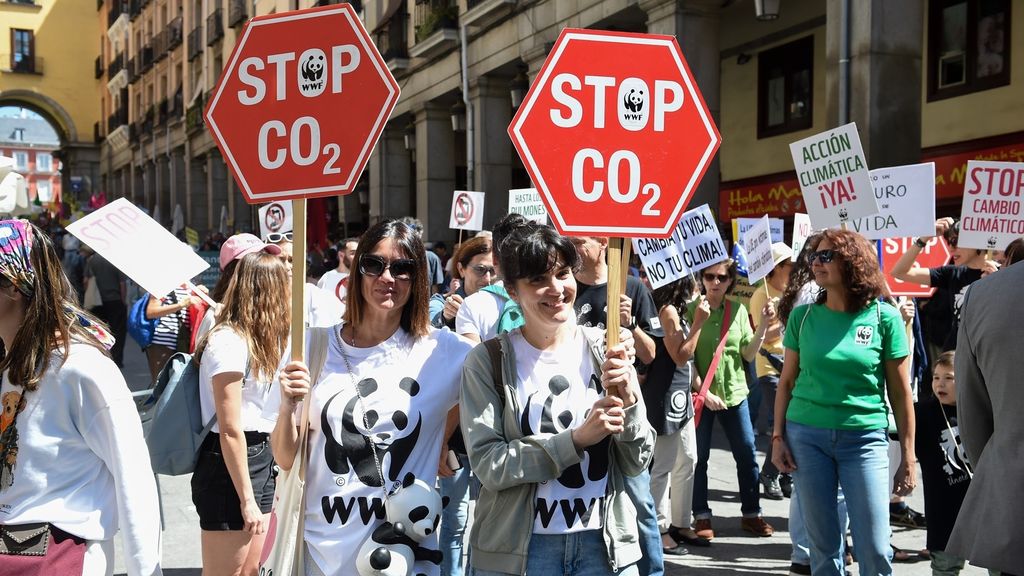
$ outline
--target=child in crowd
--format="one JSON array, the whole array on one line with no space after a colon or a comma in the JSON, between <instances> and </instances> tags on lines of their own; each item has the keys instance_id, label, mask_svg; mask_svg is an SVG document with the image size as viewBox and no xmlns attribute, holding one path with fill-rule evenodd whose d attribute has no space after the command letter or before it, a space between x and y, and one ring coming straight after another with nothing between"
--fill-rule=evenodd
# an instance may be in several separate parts
<instances>
[{"instance_id":1,"label":"child in crowd","mask_svg":"<svg viewBox=\"0 0 1024 576\"><path fill-rule=\"evenodd\" d=\"M933 397L916 404L916 453L919 459L924 486L925 514L928 519L927 530L927 547L931 554L932 576L957 576L966 563L964 559L945 553L946 545L967 492L973 473L961 443L957 421L956 390L954 371L954 351L941 353L935 363L932 380ZM999 572L989 571L993 576Z\"/></svg>"}]
</instances>

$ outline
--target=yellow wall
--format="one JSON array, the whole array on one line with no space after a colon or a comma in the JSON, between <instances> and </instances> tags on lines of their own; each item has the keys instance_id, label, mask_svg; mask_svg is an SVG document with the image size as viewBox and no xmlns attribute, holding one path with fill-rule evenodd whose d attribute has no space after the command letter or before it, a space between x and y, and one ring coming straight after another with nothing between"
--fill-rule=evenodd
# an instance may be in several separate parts
<instances>
[{"instance_id":1,"label":"yellow wall","mask_svg":"<svg viewBox=\"0 0 1024 576\"><path fill-rule=\"evenodd\" d=\"M1011 12L1011 29L1008 37L1011 45L1010 66L1010 85L929 103L927 99L927 81L923 81L922 147L929 147L1015 132L1024 130L1024 8L1020 3L1015 2ZM927 47L927 19L925 25L924 46ZM927 62L927 50L925 50L925 62Z\"/></svg>"},{"instance_id":2,"label":"yellow wall","mask_svg":"<svg viewBox=\"0 0 1024 576\"><path fill-rule=\"evenodd\" d=\"M826 129L825 82L825 26L820 26L744 52L754 57L740 66L735 55L721 60L721 113L719 126L723 141L720 151L722 181L729 181L792 170L792 161L788 147L789 143ZM811 129L762 139L757 138L757 103L758 53L803 37L814 34L813 103L813 124ZM825 14L824 2L813 0L791 0L783 3L779 19L769 22L759 22L754 17L753 1L743 0L723 11L720 30L722 51L734 49L769 35L798 26Z\"/></svg>"},{"instance_id":3,"label":"yellow wall","mask_svg":"<svg viewBox=\"0 0 1024 576\"><path fill-rule=\"evenodd\" d=\"M94 61L99 52L99 29L95 0L38 0L35 6L0 3L0 54L11 54L10 28L33 29L35 36L35 56L42 59L43 75L28 74L0 73L0 92L11 90L27 90L44 95L55 101L71 116L79 141L91 142L93 137L93 124L100 119L101 105L99 95L100 81L94 78ZM52 114L54 120L60 121L58 114Z\"/></svg>"}]
</instances>

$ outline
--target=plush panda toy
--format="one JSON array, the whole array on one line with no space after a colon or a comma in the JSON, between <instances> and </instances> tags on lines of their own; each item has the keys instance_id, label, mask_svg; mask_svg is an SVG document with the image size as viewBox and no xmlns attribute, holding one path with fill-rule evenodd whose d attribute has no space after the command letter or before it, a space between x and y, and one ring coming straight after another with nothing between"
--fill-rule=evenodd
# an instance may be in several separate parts
<instances>
[{"instance_id":1,"label":"plush panda toy","mask_svg":"<svg viewBox=\"0 0 1024 576\"><path fill-rule=\"evenodd\" d=\"M420 543L436 532L443 509L448 499L442 499L436 490L421 480L415 479L412 474L406 474L401 486L386 501L386 521L375 529L360 547L355 564L360 576L413 576L414 562L427 561L439 565L442 559L442 552L422 547Z\"/></svg>"}]
</instances>

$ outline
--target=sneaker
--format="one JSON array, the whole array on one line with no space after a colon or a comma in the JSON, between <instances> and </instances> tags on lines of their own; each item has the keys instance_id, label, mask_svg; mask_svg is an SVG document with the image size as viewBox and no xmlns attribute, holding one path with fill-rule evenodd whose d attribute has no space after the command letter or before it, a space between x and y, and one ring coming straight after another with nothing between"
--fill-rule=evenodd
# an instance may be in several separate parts
<instances>
[{"instance_id":1,"label":"sneaker","mask_svg":"<svg viewBox=\"0 0 1024 576\"><path fill-rule=\"evenodd\" d=\"M925 515L906 506L900 510L894 510L890 507L890 524L909 528L924 529L927 527Z\"/></svg>"},{"instance_id":2,"label":"sneaker","mask_svg":"<svg viewBox=\"0 0 1024 576\"><path fill-rule=\"evenodd\" d=\"M696 519L694 526L695 532L698 537L711 541L714 537L714 532L712 527L711 518L705 519Z\"/></svg>"},{"instance_id":3,"label":"sneaker","mask_svg":"<svg viewBox=\"0 0 1024 576\"><path fill-rule=\"evenodd\" d=\"M779 482L780 488L785 498L791 498L793 490L793 480L790 474L782 473L779 478Z\"/></svg>"},{"instance_id":4,"label":"sneaker","mask_svg":"<svg viewBox=\"0 0 1024 576\"><path fill-rule=\"evenodd\" d=\"M757 536L766 537L772 536L774 532L774 528L761 517L747 518L745 517L741 519L741 526L742 530Z\"/></svg>"},{"instance_id":5,"label":"sneaker","mask_svg":"<svg viewBox=\"0 0 1024 576\"><path fill-rule=\"evenodd\" d=\"M764 498L771 500L783 500L784 496L780 486L779 478L776 476L770 476L762 473L760 476L760 481L762 485Z\"/></svg>"},{"instance_id":6,"label":"sneaker","mask_svg":"<svg viewBox=\"0 0 1024 576\"><path fill-rule=\"evenodd\" d=\"M811 567L807 565L796 563L792 563L790 567L789 576L812 576Z\"/></svg>"}]
</instances>

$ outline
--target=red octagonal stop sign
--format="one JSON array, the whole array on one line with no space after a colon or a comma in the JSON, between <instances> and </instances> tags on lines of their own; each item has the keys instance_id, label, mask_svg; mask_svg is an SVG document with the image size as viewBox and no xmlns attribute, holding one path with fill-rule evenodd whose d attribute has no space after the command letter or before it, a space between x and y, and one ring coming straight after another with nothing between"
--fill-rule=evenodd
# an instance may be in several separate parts
<instances>
[{"instance_id":1,"label":"red octagonal stop sign","mask_svg":"<svg viewBox=\"0 0 1024 576\"><path fill-rule=\"evenodd\" d=\"M668 237L719 147L721 138L674 37L590 30L564 29L509 128L510 135L558 230L564 234L634 237Z\"/></svg>"},{"instance_id":2,"label":"red octagonal stop sign","mask_svg":"<svg viewBox=\"0 0 1024 576\"><path fill-rule=\"evenodd\" d=\"M244 28L205 112L207 125L249 203L348 194L353 189L399 97L399 88L351 5L347 4L255 17Z\"/></svg>"},{"instance_id":3,"label":"red octagonal stop sign","mask_svg":"<svg viewBox=\"0 0 1024 576\"><path fill-rule=\"evenodd\" d=\"M909 250L914 238L890 238L878 241L881 243L880 252L885 280L893 296L931 297L937 289L927 286L923 286L898 280L890 274L897 261ZM931 239L921 251L915 261L917 265L926 268L933 268L945 265L949 262L951 255L948 245L944 238L940 236Z\"/></svg>"}]
</instances>

